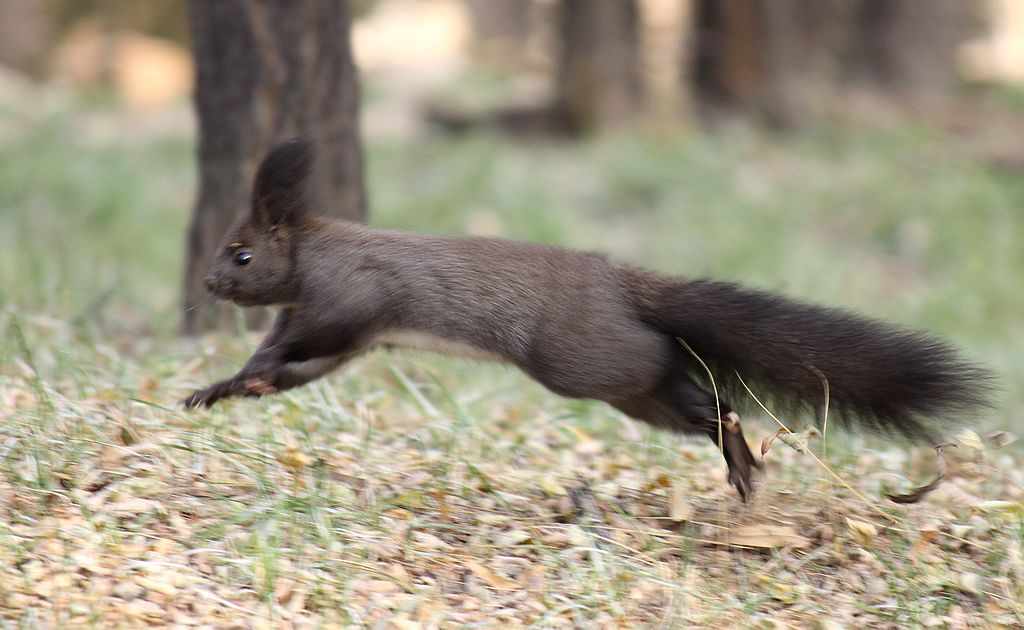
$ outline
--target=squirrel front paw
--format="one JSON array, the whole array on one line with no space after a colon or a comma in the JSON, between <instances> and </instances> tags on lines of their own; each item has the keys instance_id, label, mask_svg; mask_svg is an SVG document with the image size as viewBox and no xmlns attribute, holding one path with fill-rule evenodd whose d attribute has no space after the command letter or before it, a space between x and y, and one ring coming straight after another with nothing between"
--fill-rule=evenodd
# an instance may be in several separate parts
<instances>
[{"instance_id":1,"label":"squirrel front paw","mask_svg":"<svg viewBox=\"0 0 1024 630\"><path fill-rule=\"evenodd\" d=\"M232 381L224 381L215 384L207 388L195 391L189 397L182 401L183 406L187 409L195 408L201 406L210 407L220 399L234 395L233 390L235 386Z\"/></svg>"},{"instance_id":2,"label":"squirrel front paw","mask_svg":"<svg viewBox=\"0 0 1024 630\"><path fill-rule=\"evenodd\" d=\"M259 378L251 378L241 381L237 378L217 383L205 389L197 390L182 402L183 406L188 409L204 406L208 408L221 399L236 396L259 397L277 392L277 388L266 380Z\"/></svg>"}]
</instances>

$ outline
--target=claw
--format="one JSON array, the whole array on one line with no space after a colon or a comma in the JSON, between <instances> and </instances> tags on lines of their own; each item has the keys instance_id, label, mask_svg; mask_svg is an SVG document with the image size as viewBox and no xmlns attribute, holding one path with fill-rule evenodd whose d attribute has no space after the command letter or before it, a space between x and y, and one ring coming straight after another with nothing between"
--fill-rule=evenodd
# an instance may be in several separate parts
<instances>
[{"instance_id":1,"label":"claw","mask_svg":"<svg viewBox=\"0 0 1024 630\"><path fill-rule=\"evenodd\" d=\"M742 474L737 471L730 471L729 478L729 483L736 488L740 495L743 502L748 504L751 500L753 495L753 490L749 475Z\"/></svg>"},{"instance_id":2,"label":"claw","mask_svg":"<svg viewBox=\"0 0 1024 630\"><path fill-rule=\"evenodd\" d=\"M744 470L741 466L736 469L731 469L728 476L729 483L735 487L740 495L743 502L747 503L751 502L756 492L762 472L760 465L755 465Z\"/></svg>"},{"instance_id":3,"label":"claw","mask_svg":"<svg viewBox=\"0 0 1024 630\"><path fill-rule=\"evenodd\" d=\"M728 431L723 437L723 452L729 468L728 480L737 490L743 502L747 503L751 501L755 492L758 479L762 472L762 466L750 451L742 432L738 414L731 410L723 419L723 424Z\"/></svg>"},{"instance_id":4,"label":"claw","mask_svg":"<svg viewBox=\"0 0 1024 630\"><path fill-rule=\"evenodd\" d=\"M212 386L201 390L196 390L187 398L182 403L186 409L196 408L202 406L209 408L218 400L224 397L224 388L216 384Z\"/></svg>"}]
</instances>

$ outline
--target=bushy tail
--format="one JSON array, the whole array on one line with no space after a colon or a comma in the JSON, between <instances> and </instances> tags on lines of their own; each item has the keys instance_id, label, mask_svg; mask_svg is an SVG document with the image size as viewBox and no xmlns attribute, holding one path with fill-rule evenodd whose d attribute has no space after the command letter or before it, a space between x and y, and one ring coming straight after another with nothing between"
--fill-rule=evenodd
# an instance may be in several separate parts
<instances>
[{"instance_id":1,"label":"bushy tail","mask_svg":"<svg viewBox=\"0 0 1024 630\"><path fill-rule=\"evenodd\" d=\"M822 375L828 384L831 418L884 433L937 442L935 424L990 404L991 376L986 370L962 358L951 346L928 335L839 310L811 305L728 283L700 280L687 282L676 281L651 289L638 301L644 318L652 325L685 341L710 369L723 399L733 406L751 398L737 378L737 373L758 397L790 411L797 407L812 408L821 419L825 392ZM706 373L694 359L691 373L706 383Z\"/></svg>"}]
</instances>

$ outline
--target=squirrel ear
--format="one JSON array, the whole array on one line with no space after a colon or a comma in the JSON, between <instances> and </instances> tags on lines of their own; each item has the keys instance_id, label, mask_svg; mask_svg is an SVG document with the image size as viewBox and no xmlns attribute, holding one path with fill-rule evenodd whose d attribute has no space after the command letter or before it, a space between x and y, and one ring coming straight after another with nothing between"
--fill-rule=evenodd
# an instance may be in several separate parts
<instances>
[{"instance_id":1,"label":"squirrel ear","mask_svg":"<svg viewBox=\"0 0 1024 630\"><path fill-rule=\"evenodd\" d=\"M269 227L299 224L310 210L309 182L314 160L314 152L311 143L305 139L299 138L280 144L268 153L261 163L254 180L251 202L251 213L255 222Z\"/></svg>"}]
</instances>

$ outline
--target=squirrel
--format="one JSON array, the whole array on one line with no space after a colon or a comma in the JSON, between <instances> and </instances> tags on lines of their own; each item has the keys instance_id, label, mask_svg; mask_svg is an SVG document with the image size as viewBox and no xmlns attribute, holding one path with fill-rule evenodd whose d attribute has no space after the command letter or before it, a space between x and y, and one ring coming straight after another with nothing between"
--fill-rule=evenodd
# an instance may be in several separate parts
<instances>
[{"instance_id":1,"label":"squirrel","mask_svg":"<svg viewBox=\"0 0 1024 630\"><path fill-rule=\"evenodd\" d=\"M684 279L610 261L603 255L490 238L434 236L381 229L318 215L308 184L316 167L313 146L301 138L277 146L261 162L253 184L250 209L230 228L203 284L214 296L244 306L268 305L281 307L268 335L237 375L195 392L182 403L189 409L235 396L256 397L302 386L375 347L411 347L512 364L553 392L564 397L601 400L633 418L670 431L707 436L720 447L728 466L728 478L745 502L751 499L760 463L751 454L733 404L746 399L746 386L788 409L821 409L826 399L840 424L937 443L936 424L989 403L989 373L932 336L833 308L817 306L726 282Z\"/></svg>"}]
</instances>

